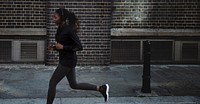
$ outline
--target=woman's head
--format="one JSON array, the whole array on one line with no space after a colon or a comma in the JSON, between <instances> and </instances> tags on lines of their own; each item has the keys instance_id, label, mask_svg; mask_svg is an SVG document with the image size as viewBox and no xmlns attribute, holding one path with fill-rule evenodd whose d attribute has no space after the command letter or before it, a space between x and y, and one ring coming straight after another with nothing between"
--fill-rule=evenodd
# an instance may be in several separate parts
<instances>
[{"instance_id":1,"label":"woman's head","mask_svg":"<svg viewBox=\"0 0 200 104\"><path fill-rule=\"evenodd\" d=\"M52 18L53 16L53 22L58 25L60 25L67 21L68 21L68 23L71 27L77 31L77 30L79 27L79 22L75 14L74 13L69 11L65 9L59 8L61 9L57 9L53 15Z\"/></svg>"}]
</instances>

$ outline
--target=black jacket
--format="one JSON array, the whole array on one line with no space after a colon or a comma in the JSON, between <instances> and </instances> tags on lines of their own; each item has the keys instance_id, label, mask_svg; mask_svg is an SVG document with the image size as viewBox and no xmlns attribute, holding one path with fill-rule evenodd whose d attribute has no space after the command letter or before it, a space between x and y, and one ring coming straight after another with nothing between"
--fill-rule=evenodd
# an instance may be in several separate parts
<instances>
[{"instance_id":1,"label":"black jacket","mask_svg":"<svg viewBox=\"0 0 200 104\"><path fill-rule=\"evenodd\" d=\"M59 52L59 62L61 65L71 67L75 67L77 63L77 58L76 51L82 50L83 48L79 39L79 38L76 33L69 25L65 24L63 25L58 27L56 34L56 41L64 46L62 50L58 50Z\"/></svg>"}]
</instances>

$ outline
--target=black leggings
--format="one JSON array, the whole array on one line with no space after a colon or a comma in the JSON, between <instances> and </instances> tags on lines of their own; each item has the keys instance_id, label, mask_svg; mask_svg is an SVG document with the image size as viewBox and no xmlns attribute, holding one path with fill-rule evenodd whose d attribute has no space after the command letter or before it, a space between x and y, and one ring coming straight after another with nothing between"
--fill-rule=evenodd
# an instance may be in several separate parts
<instances>
[{"instance_id":1,"label":"black leggings","mask_svg":"<svg viewBox=\"0 0 200 104\"><path fill-rule=\"evenodd\" d=\"M72 89L88 90L92 90L96 91L97 90L97 86L95 85L90 84L86 83L77 83L76 80L75 68L66 67L59 64L55 71L54 72L50 80L49 84L48 95L47 100L47 104L52 104L55 97L56 89L56 85L66 76L68 80L69 84Z\"/></svg>"}]
</instances>

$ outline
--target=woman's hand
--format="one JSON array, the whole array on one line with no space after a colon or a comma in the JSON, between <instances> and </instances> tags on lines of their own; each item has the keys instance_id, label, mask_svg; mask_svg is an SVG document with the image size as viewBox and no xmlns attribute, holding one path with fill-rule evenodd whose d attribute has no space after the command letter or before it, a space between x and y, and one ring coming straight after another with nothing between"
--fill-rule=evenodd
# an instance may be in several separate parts
<instances>
[{"instance_id":1,"label":"woman's hand","mask_svg":"<svg viewBox=\"0 0 200 104\"><path fill-rule=\"evenodd\" d=\"M50 52L51 51L53 50L53 46L50 44L49 43L47 48Z\"/></svg>"},{"instance_id":2,"label":"woman's hand","mask_svg":"<svg viewBox=\"0 0 200 104\"><path fill-rule=\"evenodd\" d=\"M59 49L63 49L64 46L62 44L58 43L54 46L56 46L56 49L61 50Z\"/></svg>"}]
</instances>

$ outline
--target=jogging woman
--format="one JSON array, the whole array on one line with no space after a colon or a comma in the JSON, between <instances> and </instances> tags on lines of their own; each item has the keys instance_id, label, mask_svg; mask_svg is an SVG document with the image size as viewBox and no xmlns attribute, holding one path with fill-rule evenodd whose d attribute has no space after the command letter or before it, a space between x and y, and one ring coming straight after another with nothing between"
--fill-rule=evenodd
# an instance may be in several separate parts
<instances>
[{"instance_id":1,"label":"jogging woman","mask_svg":"<svg viewBox=\"0 0 200 104\"><path fill-rule=\"evenodd\" d=\"M109 97L108 90L109 92L109 85L107 84L101 86L89 84L90 83L77 83L76 80L76 74L75 67L77 63L77 58L76 51L79 51L83 49L83 48L79 39L79 38L76 33L77 33L79 27L79 23L77 18L73 12L69 12L68 10L64 9L57 9L53 15L53 17L52 15L53 21L58 27L55 38L57 43L53 46L52 45L48 45L48 49L51 50L57 50L59 53L59 63L50 80L49 85L47 100L47 104L52 104L54 100L56 92L56 87L59 82L65 77L68 79L69 84L72 89L87 90L99 91L103 96L106 103Z\"/></svg>"}]
</instances>

